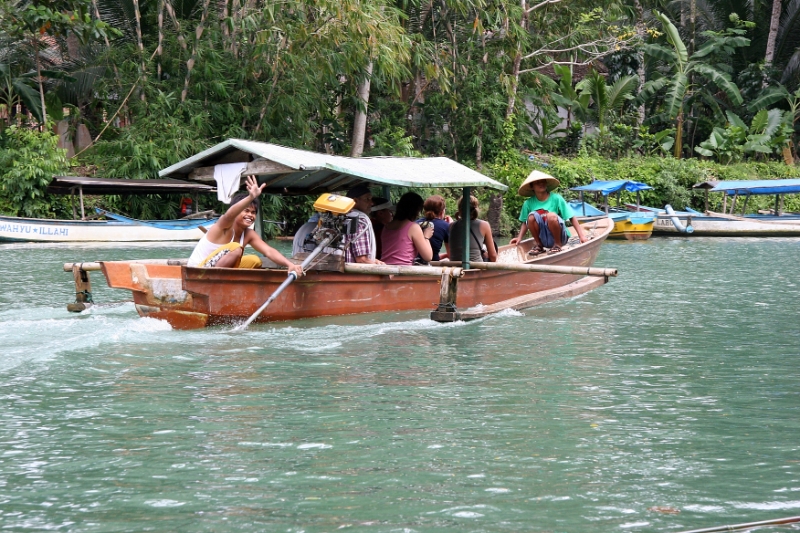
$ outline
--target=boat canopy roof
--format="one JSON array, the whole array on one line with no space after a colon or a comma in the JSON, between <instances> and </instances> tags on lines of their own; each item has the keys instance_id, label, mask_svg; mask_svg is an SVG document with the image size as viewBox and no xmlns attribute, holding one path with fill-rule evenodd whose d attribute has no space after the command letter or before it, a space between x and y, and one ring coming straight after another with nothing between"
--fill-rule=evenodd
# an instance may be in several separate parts
<instances>
[{"instance_id":1,"label":"boat canopy roof","mask_svg":"<svg viewBox=\"0 0 800 533\"><path fill-rule=\"evenodd\" d=\"M131 179L97 178L87 177L55 176L46 190L51 194L71 194L79 189L85 194L93 195L148 194L190 193L195 192L215 192L215 187L198 183L194 183L173 179L143 179L139 180Z\"/></svg>"},{"instance_id":2,"label":"boat canopy roof","mask_svg":"<svg viewBox=\"0 0 800 533\"><path fill-rule=\"evenodd\" d=\"M711 189L711 192L725 192L729 194L736 194L741 196L752 195L766 195L789 194L800 193L800 179L779 179L775 180L755 180L727 181L717 182L715 186Z\"/></svg>"},{"instance_id":3,"label":"boat canopy roof","mask_svg":"<svg viewBox=\"0 0 800 533\"><path fill-rule=\"evenodd\" d=\"M344 190L361 184L412 187L487 187L503 191L508 190L506 186L446 157L417 158L395 157L371 157L355 158L324 154L267 143L237 139L229 139L159 172L160 177L179 177L202 181L214 181L214 165L226 163L246 163L247 167L242 171L242 175L258 175L260 184L266 184L265 191L284 194L309 194Z\"/></svg>"},{"instance_id":4,"label":"boat canopy roof","mask_svg":"<svg viewBox=\"0 0 800 533\"><path fill-rule=\"evenodd\" d=\"M597 180L587 185L580 186L569 189L574 191L595 192L599 192L606 196L617 192L623 189L630 192L636 192L644 190L652 189L652 187L644 183L628 180L620 180L606 181Z\"/></svg>"}]
</instances>

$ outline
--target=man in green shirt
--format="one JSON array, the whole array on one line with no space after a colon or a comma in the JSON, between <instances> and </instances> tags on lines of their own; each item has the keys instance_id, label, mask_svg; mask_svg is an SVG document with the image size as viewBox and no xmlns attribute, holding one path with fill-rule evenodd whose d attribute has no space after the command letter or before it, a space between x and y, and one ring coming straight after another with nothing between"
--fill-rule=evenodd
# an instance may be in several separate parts
<instances>
[{"instance_id":1,"label":"man in green shirt","mask_svg":"<svg viewBox=\"0 0 800 533\"><path fill-rule=\"evenodd\" d=\"M530 197L524 202L519 219L522 223L518 236L510 241L510 245L515 245L522 241L529 229L536 243L528 255L540 255L547 247L550 253L560 252L568 240L565 220L570 220L577 233L581 243L586 242L586 237L572 210L562 196L552 191L560 185L557 179L547 174L534 170L528 177L519 189L519 195Z\"/></svg>"}]
</instances>

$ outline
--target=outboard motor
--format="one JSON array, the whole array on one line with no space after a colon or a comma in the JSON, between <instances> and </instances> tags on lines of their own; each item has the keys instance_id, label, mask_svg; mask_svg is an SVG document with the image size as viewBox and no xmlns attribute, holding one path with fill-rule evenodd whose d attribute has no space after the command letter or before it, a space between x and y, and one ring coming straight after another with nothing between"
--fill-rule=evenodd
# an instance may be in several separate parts
<instances>
[{"instance_id":1,"label":"outboard motor","mask_svg":"<svg viewBox=\"0 0 800 533\"><path fill-rule=\"evenodd\" d=\"M317 227L305 237L303 247L306 252L312 250L328 236L332 233L338 236L325 250L326 254L343 255L345 245L357 231L358 223L358 215L351 212L356 203L353 199L335 194L325 193L313 205L318 214Z\"/></svg>"}]
</instances>

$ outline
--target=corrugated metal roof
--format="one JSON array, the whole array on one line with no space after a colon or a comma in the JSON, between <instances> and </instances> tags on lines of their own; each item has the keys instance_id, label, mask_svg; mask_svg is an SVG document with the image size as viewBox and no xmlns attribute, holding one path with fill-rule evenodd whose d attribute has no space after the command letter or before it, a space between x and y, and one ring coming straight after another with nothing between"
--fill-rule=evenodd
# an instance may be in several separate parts
<instances>
[{"instance_id":1,"label":"corrugated metal roof","mask_svg":"<svg viewBox=\"0 0 800 533\"><path fill-rule=\"evenodd\" d=\"M371 157L357 158L329 155L260 142L237 139L230 139L165 169L158 174L162 177L189 177L193 170L222 163L245 161L248 154L256 158L251 162L269 161L287 168L262 172L259 182L267 184L266 191L288 194L321 193L346 189L359 184L368 184L410 187L487 187L503 191L508 190L506 186L448 158L443 157L421 158L387 157Z\"/></svg>"},{"instance_id":2,"label":"corrugated metal roof","mask_svg":"<svg viewBox=\"0 0 800 533\"><path fill-rule=\"evenodd\" d=\"M189 182L172 179L126 179L82 177L76 176L55 176L47 188L47 192L51 194L71 194L81 188L83 193L94 195L142 194L208 192L215 192L215 187L194 182Z\"/></svg>"}]
</instances>

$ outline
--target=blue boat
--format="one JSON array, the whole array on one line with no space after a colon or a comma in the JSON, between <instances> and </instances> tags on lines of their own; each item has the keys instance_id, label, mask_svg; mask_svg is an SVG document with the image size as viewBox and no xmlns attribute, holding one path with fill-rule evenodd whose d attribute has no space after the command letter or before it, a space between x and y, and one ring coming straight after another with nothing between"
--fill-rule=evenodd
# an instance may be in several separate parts
<instances>
[{"instance_id":1,"label":"blue boat","mask_svg":"<svg viewBox=\"0 0 800 533\"><path fill-rule=\"evenodd\" d=\"M775 180L708 181L696 184L693 188L705 190L705 213L690 208L680 211L674 210L669 204L662 209L640 206L639 209L652 213L656 218L653 235L740 236L750 237L755 236L765 237L772 236L800 236L800 213L783 213L783 197L787 194L800 194L800 179L781 179ZM751 196L765 196L775 196L774 208L753 214L745 214ZM711 212L708 207L708 192L719 192L723 193L722 212ZM739 198L744 198L739 215L733 214L737 211Z\"/></svg>"},{"instance_id":2,"label":"blue boat","mask_svg":"<svg viewBox=\"0 0 800 533\"><path fill-rule=\"evenodd\" d=\"M207 214L196 214L197 218L188 218L173 220L137 220L97 208L98 214L105 216L106 220L90 220L86 217L83 200L84 193L94 195L115 194L188 194L202 192L214 192L214 187L177 180L135 180L77 177L55 177L48 188L48 193L72 195L73 199L73 215L76 220L58 220L0 216L0 242L150 242L197 241L203 236L203 230L215 223L218 217ZM74 202L76 195L80 201L80 220Z\"/></svg>"},{"instance_id":3,"label":"blue boat","mask_svg":"<svg viewBox=\"0 0 800 533\"><path fill-rule=\"evenodd\" d=\"M612 239L643 240L649 238L652 234L656 215L647 211L640 211L638 207L640 203L640 191L653 188L643 183L629 180L621 180L605 181L597 180L589 184L572 188L571 190L580 192L580 200L570 202L572 209L581 217L609 216L615 224L608 238ZM620 207L611 207L609 203L609 196L613 194L620 194L623 190L637 193L637 202L635 211ZM594 194L597 200L602 200L601 206L604 210L599 209L583 200L586 192Z\"/></svg>"}]
</instances>

